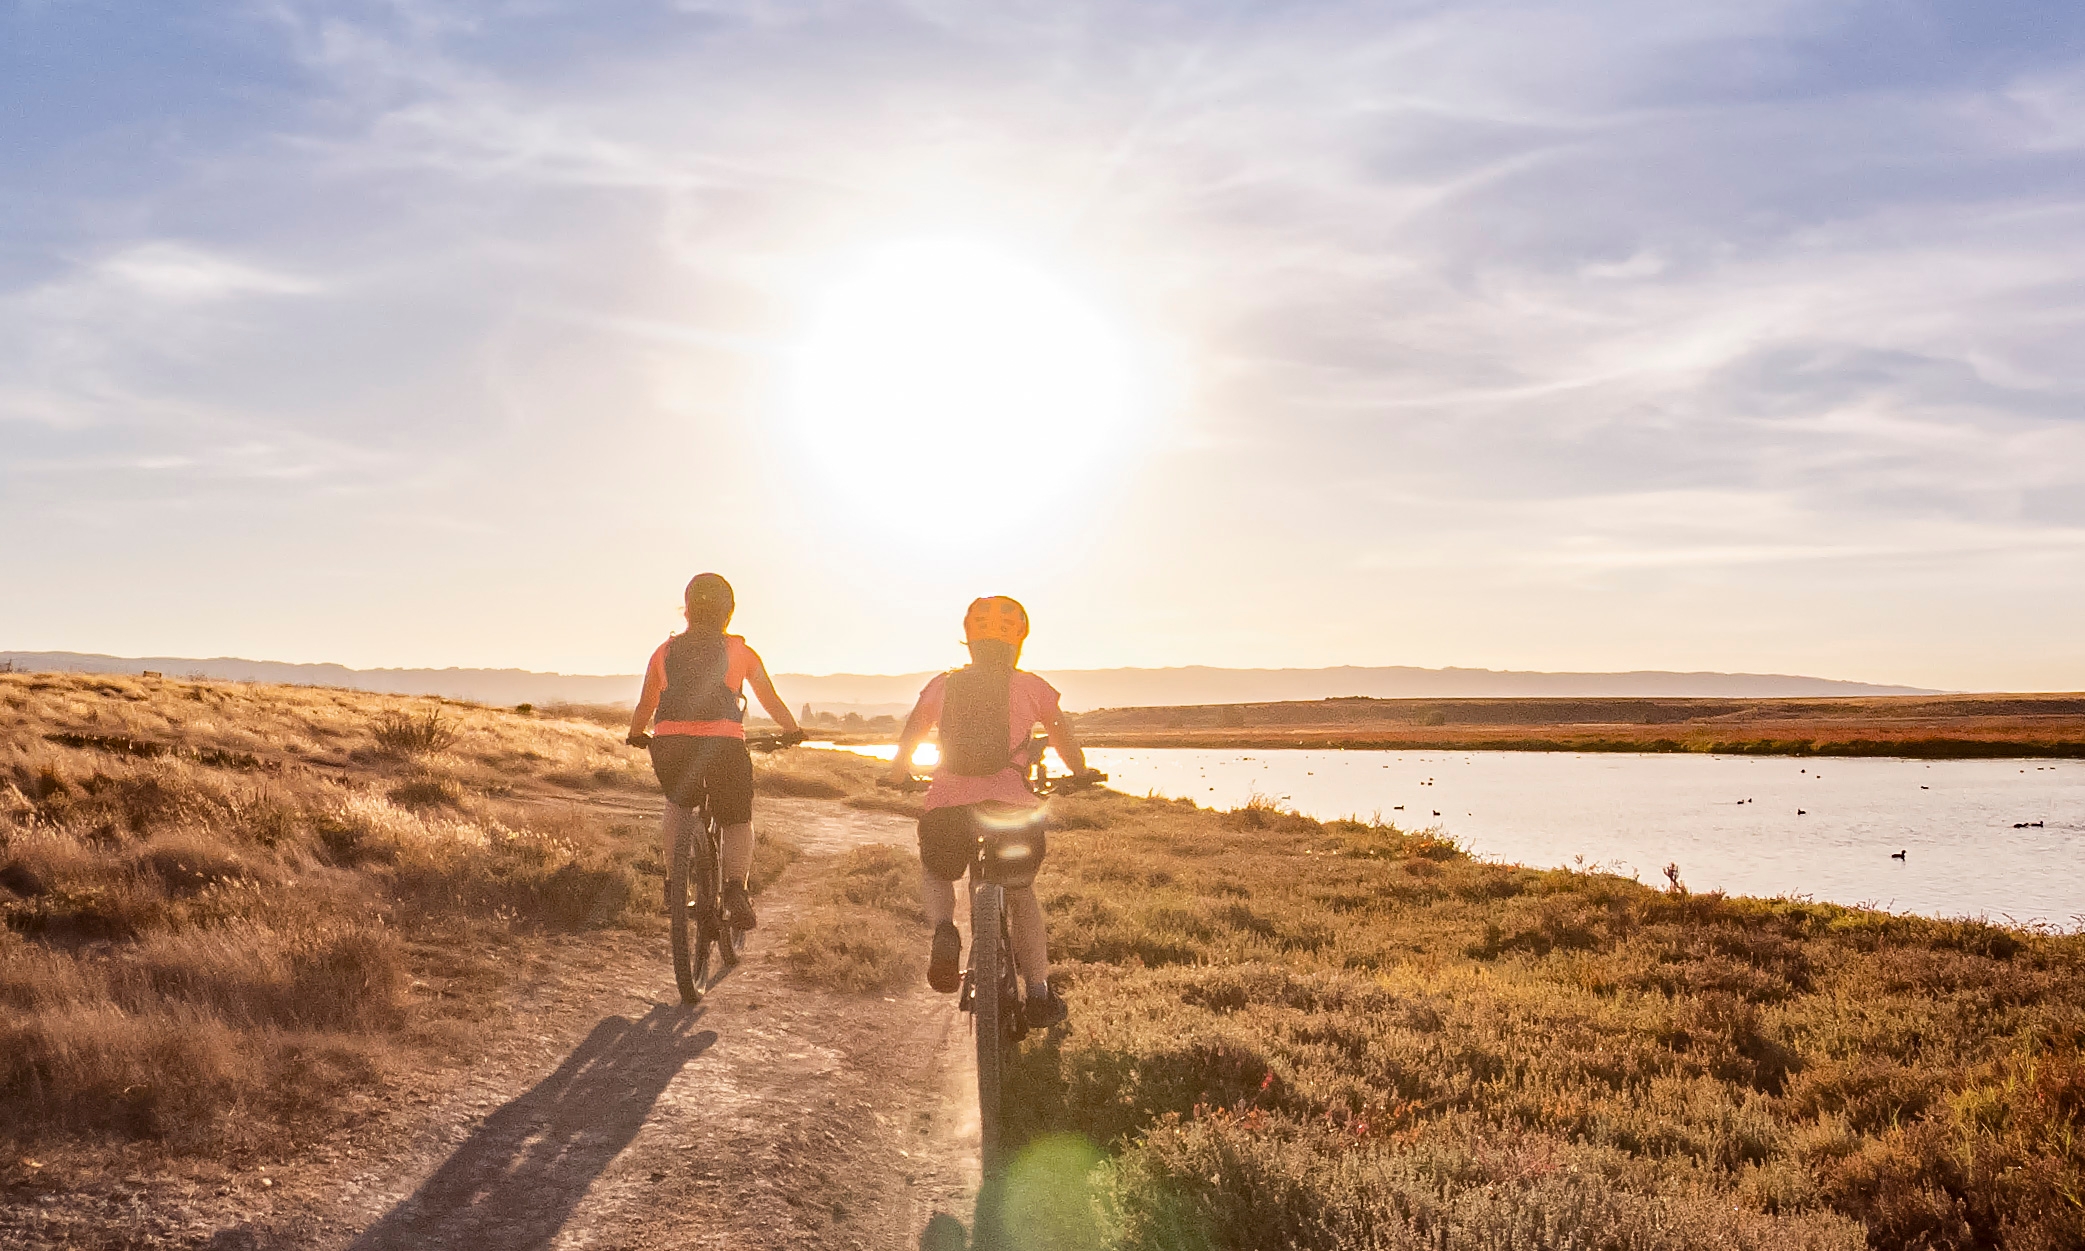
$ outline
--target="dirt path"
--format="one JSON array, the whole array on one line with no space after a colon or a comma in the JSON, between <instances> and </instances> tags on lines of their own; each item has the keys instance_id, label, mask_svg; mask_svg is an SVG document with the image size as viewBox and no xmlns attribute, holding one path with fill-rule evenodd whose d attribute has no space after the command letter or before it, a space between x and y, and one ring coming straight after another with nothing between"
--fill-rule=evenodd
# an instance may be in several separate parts
<instances>
[{"instance_id":1,"label":"dirt path","mask_svg":"<svg viewBox=\"0 0 2085 1251\"><path fill-rule=\"evenodd\" d=\"M491 1049L474 1077L439 1100L405 1156L344 1180L335 1234L311 1245L370 1251L416 1248L913 1247L938 1213L967 1221L976 1183L975 1114L968 1115L965 1035L951 1000L922 988L883 998L807 991L787 983L780 953L784 935L833 854L864 842L910 843L910 821L817 801L775 800L762 802L761 826L794 840L806 854L760 901L761 921L744 962L693 1009L678 1005L663 940L571 944L552 956L527 992L512 1035Z\"/></svg>"}]
</instances>

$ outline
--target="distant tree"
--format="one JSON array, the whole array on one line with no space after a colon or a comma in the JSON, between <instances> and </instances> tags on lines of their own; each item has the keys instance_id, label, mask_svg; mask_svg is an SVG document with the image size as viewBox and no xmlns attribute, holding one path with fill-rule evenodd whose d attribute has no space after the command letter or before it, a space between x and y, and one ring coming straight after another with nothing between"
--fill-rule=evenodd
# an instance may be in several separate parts
<instances>
[{"instance_id":1,"label":"distant tree","mask_svg":"<svg viewBox=\"0 0 2085 1251\"><path fill-rule=\"evenodd\" d=\"M812 722L813 718L813 712L811 704L807 700L802 706L798 719L800 724L808 724Z\"/></svg>"}]
</instances>

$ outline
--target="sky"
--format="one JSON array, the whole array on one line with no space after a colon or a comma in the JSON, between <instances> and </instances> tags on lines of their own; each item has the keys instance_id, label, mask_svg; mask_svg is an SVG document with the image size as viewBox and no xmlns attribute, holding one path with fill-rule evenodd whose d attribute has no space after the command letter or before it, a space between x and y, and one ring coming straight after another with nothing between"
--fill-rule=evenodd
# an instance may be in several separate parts
<instances>
[{"instance_id":1,"label":"sky","mask_svg":"<svg viewBox=\"0 0 2085 1251\"><path fill-rule=\"evenodd\" d=\"M1787 672L1954 689L2085 689L2085 6L2065 3L1363 3L381 2L0 0L0 648L631 673L675 625L681 584L711 568L738 586L741 628L776 672L911 672L960 662L960 613L974 594L1013 593L1031 609L1033 667L1405 665Z\"/></svg>"}]
</instances>

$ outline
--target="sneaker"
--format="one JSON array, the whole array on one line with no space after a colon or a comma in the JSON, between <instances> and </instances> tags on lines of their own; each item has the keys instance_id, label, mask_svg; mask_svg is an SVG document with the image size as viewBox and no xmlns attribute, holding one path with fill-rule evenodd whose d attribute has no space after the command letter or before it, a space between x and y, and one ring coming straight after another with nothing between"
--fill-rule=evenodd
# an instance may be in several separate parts
<instances>
[{"instance_id":1,"label":"sneaker","mask_svg":"<svg viewBox=\"0 0 2085 1251\"><path fill-rule=\"evenodd\" d=\"M1047 1029L1062 1023L1068 1019L1068 1008L1063 998L1052 989L1039 996L1031 996L1026 1000L1025 1017L1028 1028L1032 1030Z\"/></svg>"},{"instance_id":2,"label":"sneaker","mask_svg":"<svg viewBox=\"0 0 2085 1251\"><path fill-rule=\"evenodd\" d=\"M959 988L961 977L960 965L961 941L957 927L951 921L943 921L934 930L927 979L932 990L944 993L954 992Z\"/></svg>"},{"instance_id":3,"label":"sneaker","mask_svg":"<svg viewBox=\"0 0 2085 1251\"><path fill-rule=\"evenodd\" d=\"M727 882L724 886L722 902L727 921L733 928L743 931L753 931L757 925L757 919L744 885L738 882Z\"/></svg>"}]
</instances>

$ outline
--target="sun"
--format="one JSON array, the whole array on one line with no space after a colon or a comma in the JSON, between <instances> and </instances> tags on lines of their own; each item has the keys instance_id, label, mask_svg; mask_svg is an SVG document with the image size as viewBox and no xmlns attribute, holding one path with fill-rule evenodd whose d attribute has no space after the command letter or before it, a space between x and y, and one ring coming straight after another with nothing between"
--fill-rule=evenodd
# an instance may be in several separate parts
<instances>
[{"instance_id":1,"label":"sun","mask_svg":"<svg viewBox=\"0 0 2085 1251\"><path fill-rule=\"evenodd\" d=\"M927 505L954 504L978 510L974 534L1022 519L1025 506L1102 469L1130 435L1137 407L1127 344L1110 321L1048 272L985 245L959 241L920 241L889 245L864 257L824 293L795 349L788 400L793 426L830 481L858 495Z\"/></svg>"}]
</instances>

